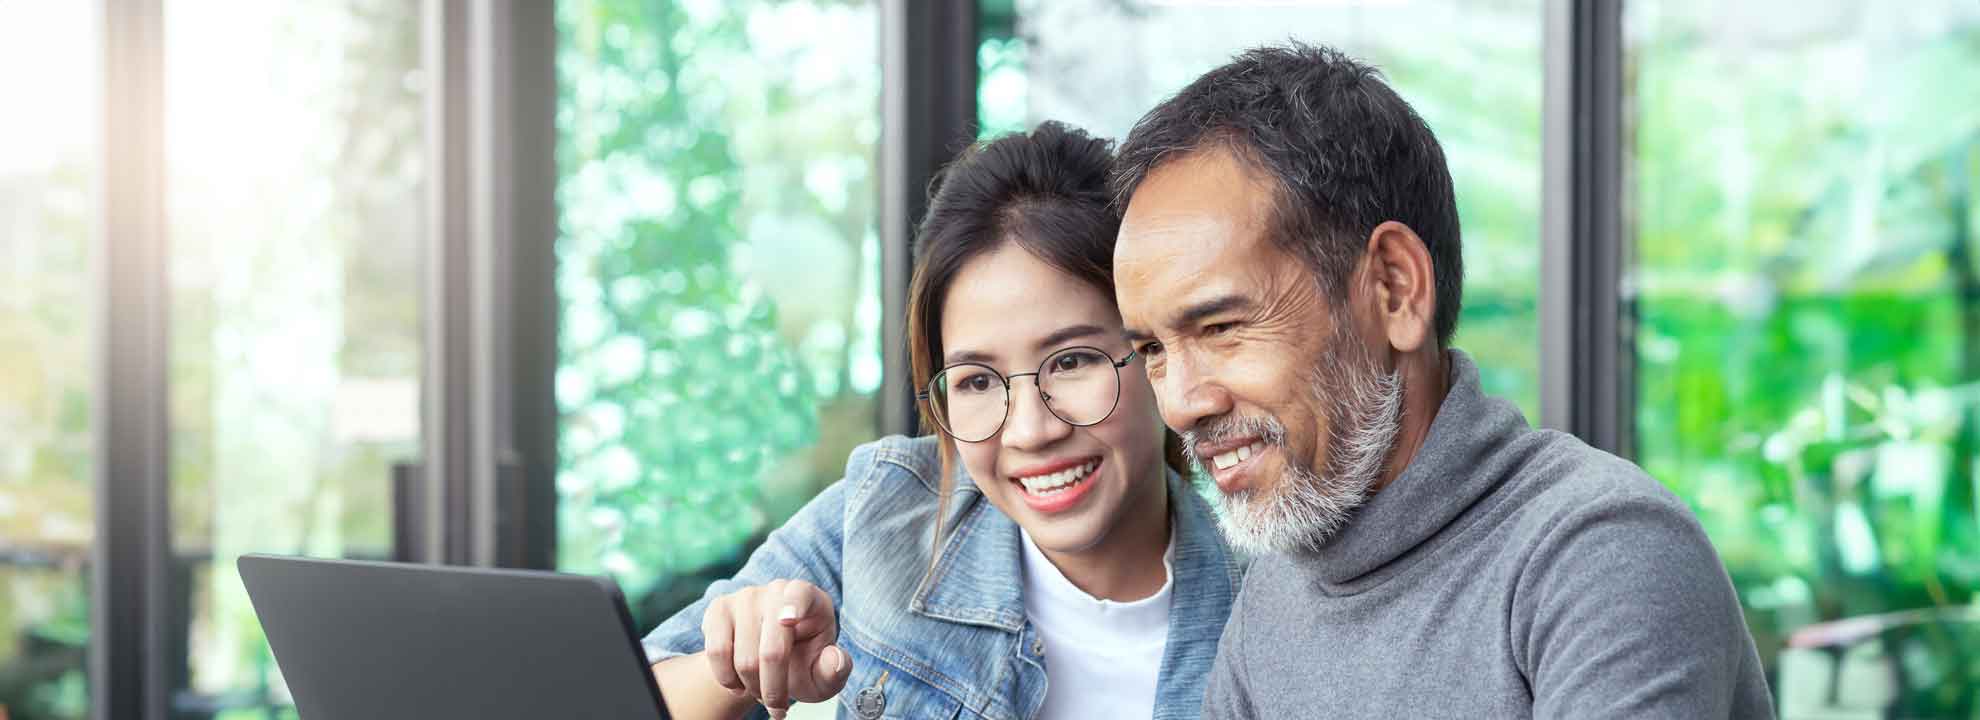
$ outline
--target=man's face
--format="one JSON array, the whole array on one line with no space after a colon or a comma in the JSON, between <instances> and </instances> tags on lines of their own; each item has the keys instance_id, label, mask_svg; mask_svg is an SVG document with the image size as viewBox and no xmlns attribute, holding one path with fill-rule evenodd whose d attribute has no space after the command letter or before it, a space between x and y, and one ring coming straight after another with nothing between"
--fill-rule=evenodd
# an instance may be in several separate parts
<instances>
[{"instance_id":1,"label":"man's face","mask_svg":"<svg viewBox=\"0 0 1980 720\"><path fill-rule=\"evenodd\" d=\"M1356 329L1350 308L1333 309L1304 261L1279 249L1270 239L1271 182L1223 149L1207 149L1161 164L1138 187L1128 206L1115 253L1117 299L1130 340L1143 354L1165 423L1189 440L1192 458L1211 475L1226 501L1226 530L1236 544L1254 551L1283 551L1317 546L1340 527L1373 485L1394 438L1400 404L1400 386L1393 372L1383 372L1368 338L1382 335Z\"/></svg>"}]
</instances>

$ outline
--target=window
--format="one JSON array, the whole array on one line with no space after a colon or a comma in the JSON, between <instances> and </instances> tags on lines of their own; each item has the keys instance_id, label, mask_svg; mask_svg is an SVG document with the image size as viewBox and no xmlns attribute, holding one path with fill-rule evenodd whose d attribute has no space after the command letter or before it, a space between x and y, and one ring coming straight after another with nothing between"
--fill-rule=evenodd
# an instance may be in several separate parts
<instances>
[{"instance_id":1,"label":"window","mask_svg":"<svg viewBox=\"0 0 1980 720\"><path fill-rule=\"evenodd\" d=\"M0 97L31 99L32 111L0 113L0 714L18 717L83 718L89 702L85 663L89 634L89 558L94 536L94 343L96 300L91 263L98 223L99 139L97 135L100 33L88 4L25 3L0 6Z\"/></svg>"},{"instance_id":2,"label":"window","mask_svg":"<svg viewBox=\"0 0 1980 720\"><path fill-rule=\"evenodd\" d=\"M575 0L557 7L559 186L558 291L560 295L558 563L563 570L610 573L624 586L643 629L696 599L710 581L732 575L763 536L841 475L851 447L877 436L881 365L877 168L880 98L877 2L619 2Z\"/></svg>"},{"instance_id":3,"label":"window","mask_svg":"<svg viewBox=\"0 0 1980 720\"><path fill-rule=\"evenodd\" d=\"M175 619L189 658L167 663L176 684L173 705L181 713L263 718L289 702L234 565L238 554L260 552L383 559L391 550L390 464L419 453L420 261L426 204L419 5L398 0L341 0L329 3L165 2L165 79L171 408L172 576L187 616Z\"/></svg>"},{"instance_id":4,"label":"window","mask_svg":"<svg viewBox=\"0 0 1980 720\"><path fill-rule=\"evenodd\" d=\"M1971 3L1759 2L1738 5L1691 1L1629 3L1625 17L1628 214L1634 259L1623 279L1636 311L1637 445L1643 466L1689 501L1729 567L1764 659L1775 672L1783 716L1849 706L1920 717L1969 712L1980 679L1966 607L1980 583L1980 530L1976 530L1976 402L1980 378L1980 114L1980 10ZM1925 612L1874 618L1855 629L1821 622L1921 609Z\"/></svg>"},{"instance_id":5,"label":"window","mask_svg":"<svg viewBox=\"0 0 1980 720\"><path fill-rule=\"evenodd\" d=\"M1335 46L1382 69L1386 79L1424 117L1443 145L1454 181L1465 247L1464 303L1455 344L1477 358L1487 391L1517 401L1531 421L1538 421L1538 355L1539 226L1542 66L1540 0L1469 2L1429 0L1359 3L1212 2L987 0L981 4L978 99L980 126L985 136L1026 129L1045 119L1059 119L1105 137L1122 138L1143 112L1244 48L1295 40Z\"/></svg>"}]
</instances>

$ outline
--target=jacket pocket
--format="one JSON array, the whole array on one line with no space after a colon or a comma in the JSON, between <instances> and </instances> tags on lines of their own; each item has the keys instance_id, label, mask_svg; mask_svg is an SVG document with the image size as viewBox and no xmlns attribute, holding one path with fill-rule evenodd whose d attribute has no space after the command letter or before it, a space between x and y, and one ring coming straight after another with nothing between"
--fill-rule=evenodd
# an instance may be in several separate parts
<instances>
[{"instance_id":1,"label":"jacket pocket","mask_svg":"<svg viewBox=\"0 0 1980 720\"><path fill-rule=\"evenodd\" d=\"M838 645L853 659L853 669L847 683L838 696L838 717L844 720L953 720L963 717L961 701L917 677L911 673L879 656L842 628Z\"/></svg>"}]
</instances>

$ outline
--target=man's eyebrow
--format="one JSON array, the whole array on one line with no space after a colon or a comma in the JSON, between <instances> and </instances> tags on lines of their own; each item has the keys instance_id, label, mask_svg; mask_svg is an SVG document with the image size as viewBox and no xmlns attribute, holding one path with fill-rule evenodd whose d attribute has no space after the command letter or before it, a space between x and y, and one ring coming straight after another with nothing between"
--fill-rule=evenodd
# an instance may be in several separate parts
<instances>
[{"instance_id":1,"label":"man's eyebrow","mask_svg":"<svg viewBox=\"0 0 1980 720\"><path fill-rule=\"evenodd\" d=\"M1178 312L1170 322L1171 327L1179 330L1191 327L1210 317L1249 307L1252 303L1252 298L1236 293L1232 293L1211 298L1191 304Z\"/></svg>"}]
</instances>

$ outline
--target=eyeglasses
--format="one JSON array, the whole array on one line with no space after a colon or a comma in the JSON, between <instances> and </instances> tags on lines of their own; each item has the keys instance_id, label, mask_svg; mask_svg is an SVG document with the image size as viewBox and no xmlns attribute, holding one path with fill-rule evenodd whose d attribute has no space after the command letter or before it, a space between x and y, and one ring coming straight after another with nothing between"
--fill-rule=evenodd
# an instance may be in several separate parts
<instances>
[{"instance_id":1,"label":"eyeglasses","mask_svg":"<svg viewBox=\"0 0 1980 720\"><path fill-rule=\"evenodd\" d=\"M1120 390L1119 369L1133 361L1134 351L1117 361L1104 351L1087 345L1062 349L1045 358L1036 372L1004 375L985 364L970 362L949 365L936 374L917 398L929 402L934 418L944 431L961 442L983 442L999 432L1008 417L1010 406L1010 382L1019 377L1032 376L1046 408L1060 420L1078 428L1098 424L1111 415L1118 402Z\"/></svg>"}]
</instances>

